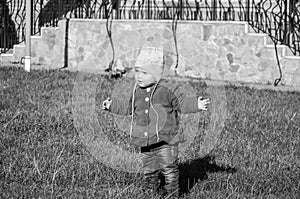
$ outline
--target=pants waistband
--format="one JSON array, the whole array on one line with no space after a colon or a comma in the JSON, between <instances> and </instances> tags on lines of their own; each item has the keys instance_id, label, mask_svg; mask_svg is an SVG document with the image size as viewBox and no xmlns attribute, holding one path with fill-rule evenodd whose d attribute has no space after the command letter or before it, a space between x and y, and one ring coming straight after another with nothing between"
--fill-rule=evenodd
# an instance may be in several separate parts
<instances>
[{"instance_id":1,"label":"pants waistband","mask_svg":"<svg viewBox=\"0 0 300 199\"><path fill-rule=\"evenodd\" d=\"M162 146L166 145L168 144L164 141L162 141L148 146L142 147L141 148L141 153L147 152L151 152L159 150Z\"/></svg>"}]
</instances>

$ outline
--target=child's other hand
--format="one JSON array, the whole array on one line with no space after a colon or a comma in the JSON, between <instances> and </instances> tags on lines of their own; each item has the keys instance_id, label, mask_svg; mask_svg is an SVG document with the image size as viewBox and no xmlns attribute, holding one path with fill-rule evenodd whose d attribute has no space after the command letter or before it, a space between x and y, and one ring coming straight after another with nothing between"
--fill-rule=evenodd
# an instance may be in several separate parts
<instances>
[{"instance_id":1,"label":"child's other hand","mask_svg":"<svg viewBox=\"0 0 300 199\"><path fill-rule=\"evenodd\" d=\"M109 110L111 103L112 102L110 98L107 98L107 99L103 101L102 105L102 109L105 110Z\"/></svg>"},{"instance_id":2,"label":"child's other hand","mask_svg":"<svg viewBox=\"0 0 300 199\"><path fill-rule=\"evenodd\" d=\"M207 107L210 102L209 99L204 99L201 97L199 97L198 100L198 108L201 110L207 110Z\"/></svg>"}]
</instances>

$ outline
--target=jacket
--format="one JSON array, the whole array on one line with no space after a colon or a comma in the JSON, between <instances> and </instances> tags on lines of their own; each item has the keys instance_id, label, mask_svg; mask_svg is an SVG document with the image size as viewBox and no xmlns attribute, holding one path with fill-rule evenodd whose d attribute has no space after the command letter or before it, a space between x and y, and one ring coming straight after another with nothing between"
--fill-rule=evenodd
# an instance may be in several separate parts
<instances>
[{"instance_id":1,"label":"jacket","mask_svg":"<svg viewBox=\"0 0 300 199\"><path fill-rule=\"evenodd\" d=\"M174 143L182 141L182 133L179 132L180 117L180 113L184 114L198 112L198 101L197 97L187 96L175 81L162 79L159 82L152 86L147 88L141 88L136 86L128 103L122 99L116 98L112 98L112 102L109 111L115 114L127 116L132 114L131 133L131 143L138 146L148 146L163 141L167 143Z\"/></svg>"}]
</instances>

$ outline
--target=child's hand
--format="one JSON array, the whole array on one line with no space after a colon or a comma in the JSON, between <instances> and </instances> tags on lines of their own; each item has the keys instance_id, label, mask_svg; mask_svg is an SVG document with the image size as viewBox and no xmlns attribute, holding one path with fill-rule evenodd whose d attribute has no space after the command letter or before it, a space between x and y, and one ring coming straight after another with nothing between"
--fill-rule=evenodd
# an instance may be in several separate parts
<instances>
[{"instance_id":1,"label":"child's hand","mask_svg":"<svg viewBox=\"0 0 300 199\"><path fill-rule=\"evenodd\" d=\"M210 102L209 99L204 99L201 97L199 97L198 100L198 108L201 110L207 110L207 107Z\"/></svg>"},{"instance_id":2,"label":"child's hand","mask_svg":"<svg viewBox=\"0 0 300 199\"><path fill-rule=\"evenodd\" d=\"M108 98L104 101L103 101L102 105L102 109L105 110L109 110L111 103L112 102L110 98Z\"/></svg>"}]
</instances>

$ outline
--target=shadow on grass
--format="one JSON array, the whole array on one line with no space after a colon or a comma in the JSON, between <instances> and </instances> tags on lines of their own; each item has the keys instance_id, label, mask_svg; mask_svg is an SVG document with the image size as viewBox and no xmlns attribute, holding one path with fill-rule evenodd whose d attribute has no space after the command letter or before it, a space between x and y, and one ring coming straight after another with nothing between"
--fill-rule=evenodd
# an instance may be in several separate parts
<instances>
[{"instance_id":1,"label":"shadow on grass","mask_svg":"<svg viewBox=\"0 0 300 199\"><path fill-rule=\"evenodd\" d=\"M192 160L194 161L187 162L179 165L180 175L179 185L180 191L180 195L189 193L189 190L193 188L194 185L200 180L204 180L208 178L208 177L207 173L222 172L231 173L235 173L237 170L234 168L224 166L220 166L215 163L213 157L208 156L203 158Z\"/></svg>"}]
</instances>

